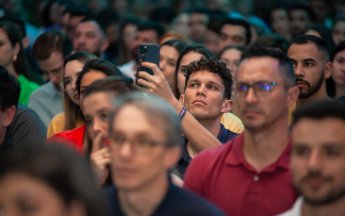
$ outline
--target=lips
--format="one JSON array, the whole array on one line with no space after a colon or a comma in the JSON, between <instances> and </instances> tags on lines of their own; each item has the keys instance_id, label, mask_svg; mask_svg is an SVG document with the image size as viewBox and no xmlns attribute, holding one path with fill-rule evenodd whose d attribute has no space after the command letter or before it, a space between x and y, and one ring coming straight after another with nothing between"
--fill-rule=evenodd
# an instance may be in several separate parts
<instances>
[{"instance_id":1,"label":"lips","mask_svg":"<svg viewBox=\"0 0 345 216\"><path fill-rule=\"evenodd\" d=\"M207 105L206 102L205 102L202 100L197 100L193 101L193 104L202 105Z\"/></svg>"},{"instance_id":2,"label":"lips","mask_svg":"<svg viewBox=\"0 0 345 216\"><path fill-rule=\"evenodd\" d=\"M79 94L77 93L75 93L74 96L75 99L79 99Z\"/></svg>"}]
</instances>

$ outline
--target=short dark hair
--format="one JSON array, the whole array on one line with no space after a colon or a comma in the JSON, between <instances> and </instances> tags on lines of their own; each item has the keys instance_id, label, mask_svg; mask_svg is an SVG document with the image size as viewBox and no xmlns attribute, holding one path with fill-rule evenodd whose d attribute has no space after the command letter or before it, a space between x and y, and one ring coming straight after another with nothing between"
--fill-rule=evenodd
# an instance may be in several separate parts
<instances>
[{"instance_id":1,"label":"short dark hair","mask_svg":"<svg viewBox=\"0 0 345 216\"><path fill-rule=\"evenodd\" d=\"M320 120L326 118L336 118L345 121L345 103L338 101L320 100L322 101L314 101L306 104L297 108L295 112L293 114L293 125L294 125L299 121L302 119L307 118L316 120Z\"/></svg>"},{"instance_id":2,"label":"short dark hair","mask_svg":"<svg viewBox=\"0 0 345 216\"><path fill-rule=\"evenodd\" d=\"M250 24L246 21L242 19L234 19L230 18L225 20L224 20L221 26L221 29L224 25L228 25L241 26L244 28L245 28L246 32L246 44L248 45L250 43L251 39L251 33Z\"/></svg>"},{"instance_id":3,"label":"short dark hair","mask_svg":"<svg viewBox=\"0 0 345 216\"><path fill-rule=\"evenodd\" d=\"M194 7L187 11L187 13L191 14L194 13L204 14L208 15L208 16L212 14L212 11L209 9L205 7Z\"/></svg>"},{"instance_id":4,"label":"short dark hair","mask_svg":"<svg viewBox=\"0 0 345 216\"><path fill-rule=\"evenodd\" d=\"M81 23L88 22L92 22L92 21L96 23L99 27L101 31L104 35L105 37L106 33L106 27L103 22L101 22L97 17L91 16L89 16L84 18L77 24L79 25Z\"/></svg>"},{"instance_id":5,"label":"short dark hair","mask_svg":"<svg viewBox=\"0 0 345 216\"><path fill-rule=\"evenodd\" d=\"M241 62L246 59L254 58L259 57L270 57L278 60L279 61L280 71L281 76L284 81L285 85L285 88L290 88L294 86L295 86L295 77L294 73L293 66L289 58L283 53L279 51L274 50L270 50L264 47L265 46L256 45L254 44L248 48L244 51L241 57Z\"/></svg>"},{"instance_id":6,"label":"short dark hair","mask_svg":"<svg viewBox=\"0 0 345 216\"><path fill-rule=\"evenodd\" d=\"M217 59L213 58L207 59L208 58L203 58L200 60L191 62L187 67L185 90L187 87L187 83L191 74L199 71L206 70L212 73L219 75L225 88L224 95L223 93L223 98L230 99L231 95L231 86L233 82L233 79L229 69L227 68L225 63L221 62L218 62Z\"/></svg>"},{"instance_id":7,"label":"short dark hair","mask_svg":"<svg viewBox=\"0 0 345 216\"><path fill-rule=\"evenodd\" d=\"M117 94L123 94L132 91L137 91L139 90L134 84L131 78L116 76L112 76L102 79L98 80L94 82L89 86L85 89L85 91L83 95L83 98L85 98L92 94L102 92L113 92Z\"/></svg>"},{"instance_id":8,"label":"short dark hair","mask_svg":"<svg viewBox=\"0 0 345 216\"><path fill-rule=\"evenodd\" d=\"M328 58L327 62L328 61L330 60L330 51L329 46L327 41L319 37L312 35L299 35L293 40L292 44L297 44L301 45L306 44L311 42L315 44L319 51L321 51L325 53Z\"/></svg>"},{"instance_id":9,"label":"short dark hair","mask_svg":"<svg viewBox=\"0 0 345 216\"><path fill-rule=\"evenodd\" d=\"M109 76L118 76L123 77L123 75L119 69L116 66L109 62L102 60L96 59L92 59L85 63L85 64L82 71L79 75L77 79L76 83L78 94L80 94L81 81L84 75L91 71L99 71Z\"/></svg>"},{"instance_id":10,"label":"short dark hair","mask_svg":"<svg viewBox=\"0 0 345 216\"><path fill-rule=\"evenodd\" d=\"M16 107L17 107L20 93L21 90L19 82L15 77L10 74L9 73L4 67L0 65L0 108L3 113L7 108L8 108L14 105Z\"/></svg>"},{"instance_id":11,"label":"short dark hair","mask_svg":"<svg viewBox=\"0 0 345 216\"><path fill-rule=\"evenodd\" d=\"M254 44L259 45L261 45L267 48L277 48L281 50L284 54L287 54L287 52L290 46L290 42L289 42L282 36L278 34L274 33L269 33L261 36L254 42Z\"/></svg>"},{"instance_id":12,"label":"short dark hair","mask_svg":"<svg viewBox=\"0 0 345 216\"><path fill-rule=\"evenodd\" d=\"M38 146L34 143L28 143L28 145L24 145L19 148L13 148L8 152L0 157L0 179L4 179L10 174L15 173L24 174L32 178L42 181L58 194L65 206L70 206L75 201L82 202L86 215L90 216L107 215L107 210L104 205L104 202L99 191L94 177L85 160L73 150L68 147L64 144L50 143L48 146L40 142Z\"/></svg>"},{"instance_id":13,"label":"short dark hair","mask_svg":"<svg viewBox=\"0 0 345 216\"><path fill-rule=\"evenodd\" d=\"M161 23L154 21L153 21L148 20L141 23L139 23L138 30L139 31L152 30L156 31L158 38L156 39L158 39L163 35L165 34L165 29Z\"/></svg>"},{"instance_id":14,"label":"short dark hair","mask_svg":"<svg viewBox=\"0 0 345 216\"><path fill-rule=\"evenodd\" d=\"M120 16L116 10L112 8L107 8L103 10L97 15L97 18L102 24L105 28L113 24L118 24L120 21Z\"/></svg>"},{"instance_id":15,"label":"short dark hair","mask_svg":"<svg viewBox=\"0 0 345 216\"><path fill-rule=\"evenodd\" d=\"M48 59L53 51L58 51L62 53L63 57L64 58L65 58L70 55L70 54L73 50L73 46L71 41L67 34L62 31L56 29L52 29L40 35L35 41L31 49L31 55L34 59L39 60L44 60Z\"/></svg>"},{"instance_id":16,"label":"short dark hair","mask_svg":"<svg viewBox=\"0 0 345 216\"><path fill-rule=\"evenodd\" d=\"M313 21L315 21L315 13L312 9L312 8L305 4L301 3L298 3L294 4L289 8L288 13L290 20L291 18L291 14L290 16L291 11L296 10L303 10L307 12L310 20Z\"/></svg>"},{"instance_id":17,"label":"short dark hair","mask_svg":"<svg viewBox=\"0 0 345 216\"><path fill-rule=\"evenodd\" d=\"M87 7L83 6L85 7L82 7L78 6L80 7L75 7L75 8L71 10L70 15L70 17L79 16L83 16L87 17L92 16L92 14L91 10Z\"/></svg>"}]
</instances>

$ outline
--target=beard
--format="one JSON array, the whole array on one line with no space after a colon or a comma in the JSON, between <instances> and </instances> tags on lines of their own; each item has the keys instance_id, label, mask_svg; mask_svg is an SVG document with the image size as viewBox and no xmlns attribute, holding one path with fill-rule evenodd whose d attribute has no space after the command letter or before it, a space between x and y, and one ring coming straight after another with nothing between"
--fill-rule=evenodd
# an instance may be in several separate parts
<instances>
[{"instance_id":1,"label":"beard","mask_svg":"<svg viewBox=\"0 0 345 216\"><path fill-rule=\"evenodd\" d=\"M297 81L304 82L309 87L307 91L302 91L302 88L300 88L300 93L299 98L308 98L316 93L321 87L323 83L324 78L324 74L325 72L323 71L316 84L312 86L311 86L309 82L299 78L296 79L296 83Z\"/></svg>"},{"instance_id":2,"label":"beard","mask_svg":"<svg viewBox=\"0 0 345 216\"><path fill-rule=\"evenodd\" d=\"M314 195L306 194L303 189L301 185L297 183L302 182L308 179L309 178L322 178L330 182L332 181L332 178L328 177L324 177L320 172L309 172L307 176L305 177L300 181L299 182L294 184L296 189L298 193L303 195L304 201L308 204L312 206L319 206L326 205L330 203L334 202L344 197L345 195L345 184L341 185L339 185L336 187L331 188L331 189L322 195L317 197Z\"/></svg>"}]
</instances>

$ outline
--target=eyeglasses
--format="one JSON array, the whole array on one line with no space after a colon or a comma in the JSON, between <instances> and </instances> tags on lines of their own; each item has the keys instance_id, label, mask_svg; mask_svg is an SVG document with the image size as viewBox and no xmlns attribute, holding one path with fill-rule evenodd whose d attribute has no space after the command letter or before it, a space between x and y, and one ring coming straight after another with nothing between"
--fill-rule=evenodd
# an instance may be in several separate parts
<instances>
[{"instance_id":1,"label":"eyeglasses","mask_svg":"<svg viewBox=\"0 0 345 216\"><path fill-rule=\"evenodd\" d=\"M236 96L239 97L246 97L249 90L252 87L257 97L265 97L271 94L272 91L275 85L276 87L277 83L275 82L261 81L263 82L259 82L252 84L240 83L236 83Z\"/></svg>"},{"instance_id":2,"label":"eyeglasses","mask_svg":"<svg viewBox=\"0 0 345 216\"><path fill-rule=\"evenodd\" d=\"M110 137L110 140L112 145L115 149L116 150L120 150L124 144L125 143L130 143L133 153L143 155L147 154L153 147L162 146L166 146L169 144L166 142L160 141L156 141L150 140L146 138L142 138L130 139L126 138L125 136L119 135L114 134L114 135Z\"/></svg>"}]
</instances>

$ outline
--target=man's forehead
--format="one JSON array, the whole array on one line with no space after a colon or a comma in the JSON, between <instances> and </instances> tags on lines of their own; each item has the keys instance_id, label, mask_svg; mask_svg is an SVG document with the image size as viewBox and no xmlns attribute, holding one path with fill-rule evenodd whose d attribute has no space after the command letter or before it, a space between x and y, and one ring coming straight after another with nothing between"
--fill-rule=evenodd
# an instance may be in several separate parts
<instances>
[{"instance_id":1,"label":"man's forehead","mask_svg":"<svg viewBox=\"0 0 345 216\"><path fill-rule=\"evenodd\" d=\"M146 38L153 40L157 40L158 36L157 32L153 29L148 29L146 30L141 30L137 31L137 34L139 37Z\"/></svg>"},{"instance_id":2,"label":"man's forehead","mask_svg":"<svg viewBox=\"0 0 345 216\"><path fill-rule=\"evenodd\" d=\"M228 34L233 35L239 33L245 34L246 30L243 26L239 25L225 24L222 29L222 32L224 32Z\"/></svg>"},{"instance_id":3,"label":"man's forehead","mask_svg":"<svg viewBox=\"0 0 345 216\"><path fill-rule=\"evenodd\" d=\"M198 71L191 73L189 80L196 80L206 82L214 82L220 84L222 84L222 80L220 76L218 74L210 72L211 71L205 70L201 70L203 71Z\"/></svg>"},{"instance_id":4,"label":"man's forehead","mask_svg":"<svg viewBox=\"0 0 345 216\"><path fill-rule=\"evenodd\" d=\"M88 31L90 30L95 31L102 32L102 31L98 23L92 20L84 22L82 22L77 25L76 30L77 31Z\"/></svg>"},{"instance_id":5,"label":"man's forehead","mask_svg":"<svg viewBox=\"0 0 345 216\"><path fill-rule=\"evenodd\" d=\"M289 49L287 54L289 58L291 58L294 60L299 60L311 58L321 60L326 57L326 55L325 51L318 49L318 47L313 42L309 42L305 44L292 44ZM300 59L294 59L295 57Z\"/></svg>"},{"instance_id":6,"label":"man's forehead","mask_svg":"<svg viewBox=\"0 0 345 216\"><path fill-rule=\"evenodd\" d=\"M247 59L242 60L239 66L236 77L238 78L244 76L242 75L247 75L265 77L270 77L274 74L279 74L273 72L279 72L279 61L276 59L272 57L264 56L266 57L254 57Z\"/></svg>"}]
</instances>

